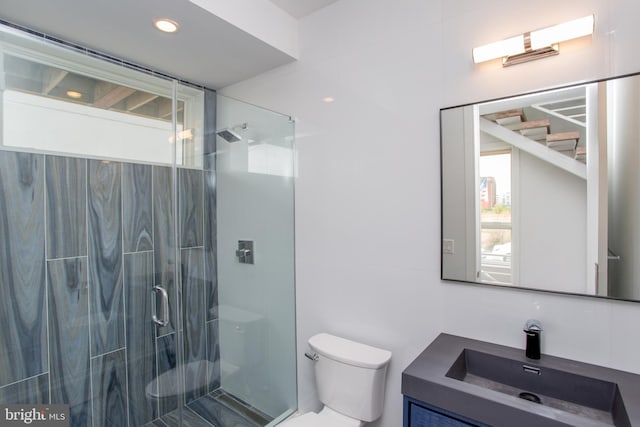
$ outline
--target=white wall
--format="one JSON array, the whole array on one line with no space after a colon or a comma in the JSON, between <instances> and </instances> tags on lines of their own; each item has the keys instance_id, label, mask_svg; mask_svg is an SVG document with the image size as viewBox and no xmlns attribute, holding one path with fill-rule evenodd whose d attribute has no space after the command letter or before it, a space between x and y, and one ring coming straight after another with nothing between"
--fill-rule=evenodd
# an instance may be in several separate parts
<instances>
[{"instance_id":1,"label":"white wall","mask_svg":"<svg viewBox=\"0 0 640 427\"><path fill-rule=\"evenodd\" d=\"M544 322L543 352L640 373L637 355L640 350L640 332L635 325L640 313L639 304L440 282L439 108L458 104L640 70L640 56L635 54L640 31L637 21L640 5L636 0L540 0L533 8L528 1L484 0L342 0L301 20L300 61L225 89L223 93L297 117L298 177L296 184L296 251L299 383L300 409L307 410L319 407L314 395L311 365L302 355L308 338L319 331L328 331L392 350L384 415L375 427L401 426L400 372L439 333L444 331L522 348L524 320L533 316ZM563 43L560 56L503 69L495 63L472 65L471 47L591 13L596 13L596 33L592 40ZM334 103L321 102L326 95L336 98Z\"/></svg>"},{"instance_id":2,"label":"white wall","mask_svg":"<svg viewBox=\"0 0 640 427\"><path fill-rule=\"evenodd\" d=\"M518 250L517 259L519 270L519 277L515 281L519 286L584 294L589 292L587 285L587 184L585 180L521 150L518 157L518 187L515 191L518 195Z\"/></svg>"},{"instance_id":3,"label":"white wall","mask_svg":"<svg viewBox=\"0 0 640 427\"><path fill-rule=\"evenodd\" d=\"M65 155L119 160L148 163L171 164L174 149L171 121L150 118L122 112L98 108L13 90L0 91L0 120L3 124L0 136L0 145L20 150L44 152ZM191 95L185 102L185 123L190 137L182 136L183 124L177 124L177 131L180 139L176 152L176 161L179 165L195 168L202 168L202 135L204 107L203 102L203 91L193 94L193 88L182 89Z\"/></svg>"},{"instance_id":4,"label":"white wall","mask_svg":"<svg viewBox=\"0 0 640 427\"><path fill-rule=\"evenodd\" d=\"M479 238L476 198L478 159L475 141L479 136L477 121L477 108L470 106L450 109L443 112L440 118L444 143L447 149L441 153L441 164L451 166L442 168L442 193L447 196L442 198L442 209L446 214L446 220L442 221L442 239L452 240L453 252L443 253L442 266L442 277L471 282L476 281L478 256L476 244ZM461 160L465 167L457 166Z\"/></svg>"},{"instance_id":5,"label":"white wall","mask_svg":"<svg viewBox=\"0 0 640 427\"><path fill-rule=\"evenodd\" d=\"M72 155L167 164L171 164L173 147L170 140L173 125L169 122L131 115L119 112L95 108L10 90L6 90L1 94L3 119L2 145L19 149L34 150Z\"/></svg>"}]
</instances>

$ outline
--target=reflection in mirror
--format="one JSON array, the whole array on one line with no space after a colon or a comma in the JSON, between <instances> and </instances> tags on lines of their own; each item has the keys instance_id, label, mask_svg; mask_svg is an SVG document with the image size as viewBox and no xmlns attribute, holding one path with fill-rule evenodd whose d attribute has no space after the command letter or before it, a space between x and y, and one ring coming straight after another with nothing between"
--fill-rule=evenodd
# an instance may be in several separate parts
<instances>
[{"instance_id":1,"label":"reflection in mirror","mask_svg":"<svg viewBox=\"0 0 640 427\"><path fill-rule=\"evenodd\" d=\"M442 196L442 279L633 300L640 300L640 285L633 266L640 260L640 227L640 196L636 188L640 130L637 118L640 113L640 76L625 77L441 110Z\"/></svg>"}]
</instances>

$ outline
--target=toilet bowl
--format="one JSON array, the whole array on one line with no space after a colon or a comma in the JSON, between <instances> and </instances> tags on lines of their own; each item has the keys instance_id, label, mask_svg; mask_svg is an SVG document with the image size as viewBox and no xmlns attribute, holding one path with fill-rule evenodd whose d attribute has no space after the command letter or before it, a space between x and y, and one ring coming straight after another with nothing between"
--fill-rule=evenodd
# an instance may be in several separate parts
<instances>
[{"instance_id":1,"label":"toilet bowl","mask_svg":"<svg viewBox=\"0 0 640 427\"><path fill-rule=\"evenodd\" d=\"M286 420L279 426L286 427L359 427L380 417L384 404L384 393L387 369L391 356L391 352L325 333L321 333L310 338L309 345L314 352L307 356L313 360L318 395L324 406L319 413L309 412Z\"/></svg>"},{"instance_id":2,"label":"toilet bowl","mask_svg":"<svg viewBox=\"0 0 640 427\"><path fill-rule=\"evenodd\" d=\"M160 399L164 399L176 397L186 393L193 392L202 389L206 389L211 382L216 368L212 362L206 361L195 361L185 364L182 373L184 376L184 381L179 381L179 372L178 368L171 369L161 374L148 383L145 388L145 393L147 398L153 401Z\"/></svg>"}]
</instances>

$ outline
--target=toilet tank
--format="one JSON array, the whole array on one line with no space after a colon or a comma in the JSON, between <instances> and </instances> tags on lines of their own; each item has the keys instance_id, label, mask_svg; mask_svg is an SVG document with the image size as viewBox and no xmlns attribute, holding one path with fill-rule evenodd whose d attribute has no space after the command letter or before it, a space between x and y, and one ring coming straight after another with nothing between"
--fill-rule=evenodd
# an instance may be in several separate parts
<instances>
[{"instance_id":1,"label":"toilet tank","mask_svg":"<svg viewBox=\"0 0 640 427\"><path fill-rule=\"evenodd\" d=\"M391 357L391 352L328 334L322 333L309 338L309 344L318 357L315 363L315 372L317 389L321 402L328 407L349 417L368 422L375 421L382 413L384 402L384 394L387 368Z\"/></svg>"},{"instance_id":2,"label":"toilet tank","mask_svg":"<svg viewBox=\"0 0 640 427\"><path fill-rule=\"evenodd\" d=\"M219 341L221 361L233 367L232 369L240 369L258 364L262 360L264 352L264 338L265 334L264 327L265 321L262 315L239 308L226 305L220 305L219 310Z\"/></svg>"}]
</instances>

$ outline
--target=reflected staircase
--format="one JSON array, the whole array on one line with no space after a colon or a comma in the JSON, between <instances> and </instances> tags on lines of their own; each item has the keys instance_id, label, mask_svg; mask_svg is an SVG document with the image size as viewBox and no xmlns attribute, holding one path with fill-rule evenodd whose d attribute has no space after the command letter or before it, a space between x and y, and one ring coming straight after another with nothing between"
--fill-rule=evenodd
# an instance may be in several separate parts
<instances>
[{"instance_id":1,"label":"reflected staircase","mask_svg":"<svg viewBox=\"0 0 640 427\"><path fill-rule=\"evenodd\" d=\"M547 118L532 120L526 120L524 109L517 108L484 115L482 117L495 123L502 127L521 135L559 153L572 158L582 163L586 163L586 147L581 141L581 131L567 131L551 133L551 120ZM584 128L586 117L586 106L583 98L575 98L571 100L565 100L543 105L531 106L546 114L555 116L578 125Z\"/></svg>"}]
</instances>

